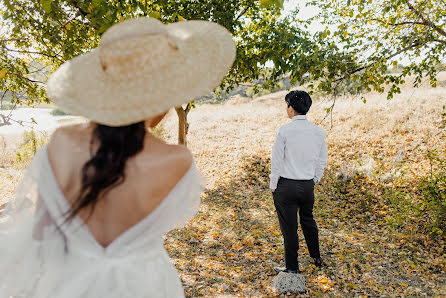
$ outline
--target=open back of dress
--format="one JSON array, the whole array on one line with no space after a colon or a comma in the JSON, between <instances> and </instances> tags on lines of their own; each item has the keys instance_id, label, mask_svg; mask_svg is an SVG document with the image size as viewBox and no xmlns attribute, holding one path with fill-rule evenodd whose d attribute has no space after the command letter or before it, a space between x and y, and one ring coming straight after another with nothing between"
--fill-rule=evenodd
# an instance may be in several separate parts
<instances>
[{"instance_id":1,"label":"open back of dress","mask_svg":"<svg viewBox=\"0 0 446 298\"><path fill-rule=\"evenodd\" d=\"M39 150L24 175L18 187L15 200L10 202L0 217L0 297L58 297L69 298L94 297L180 297L184 295L180 280L163 245L163 235L173 229L185 225L198 211L200 200L200 173L193 162L189 170L157 208L141 221L123 233L105 248L100 245L80 219L76 217L69 223L65 222L66 214L70 207L59 188L48 160L47 146Z\"/></svg>"}]
</instances>

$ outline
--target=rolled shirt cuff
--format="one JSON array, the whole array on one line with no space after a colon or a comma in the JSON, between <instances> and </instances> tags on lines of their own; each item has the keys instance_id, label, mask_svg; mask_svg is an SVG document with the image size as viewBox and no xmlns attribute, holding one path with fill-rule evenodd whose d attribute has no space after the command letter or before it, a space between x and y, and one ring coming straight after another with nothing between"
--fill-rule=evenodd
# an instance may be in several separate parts
<instances>
[{"instance_id":1,"label":"rolled shirt cuff","mask_svg":"<svg viewBox=\"0 0 446 298\"><path fill-rule=\"evenodd\" d=\"M270 189L275 190L277 187L278 181L280 177L276 175L270 175Z\"/></svg>"}]
</instances>

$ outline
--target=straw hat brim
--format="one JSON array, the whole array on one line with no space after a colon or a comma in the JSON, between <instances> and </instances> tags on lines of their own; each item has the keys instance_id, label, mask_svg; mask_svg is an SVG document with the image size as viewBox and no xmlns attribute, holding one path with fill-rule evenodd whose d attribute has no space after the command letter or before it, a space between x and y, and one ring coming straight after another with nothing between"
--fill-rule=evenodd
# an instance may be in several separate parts
<instances>
[{"instance_id":1,"label":"straw hat brim","mask_svg":"<svg viewBox=\"0 0 446 298\"><path fill-rule=\"evenodd\" d=\"M164 25L170 37L174 39L178 46L175 57L166 61L160 68L149 70L145 69L148 65L141 65L142 75L129 77L126 73L110 75L104 72L100 59L100 49L98 48L64 63L56 70L48 81L47 92L49 99L66 112L75 115L80 115L98 123L111 126L123 126L138 122L159 114L171 108L193 100L200 96L207 94L216 88L227 73L235 58L235 46L230 33L223 27L215 23L204 21L188 21Z\"/></svg>"}]
</instances>

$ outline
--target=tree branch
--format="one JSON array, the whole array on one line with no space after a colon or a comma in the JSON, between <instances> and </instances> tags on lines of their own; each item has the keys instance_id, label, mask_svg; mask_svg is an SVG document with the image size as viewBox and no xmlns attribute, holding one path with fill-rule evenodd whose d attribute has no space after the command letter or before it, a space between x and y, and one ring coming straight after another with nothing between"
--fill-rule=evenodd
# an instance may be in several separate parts
<instances>
[{"instance_id":1,"label":"tree branch","mask_svg":"<svg viewBox=\"0 0 446 298\"><path fill-rule=\"evenodd\" d=\"M10 49L5 46L2 47L7 50L7 51L19 53L29 54L33 54L42 55L51 58L57 58L57 56L39 52L31 51L20 50L16 50Z\"/></svg>"},{"instance_id":2,"label":"tree branch","mask_svg":"<svg viewBox=\"0 0 446 298\"><path fill-rule=\"evenodd\" d=\"M419 17L429 26L440 34L446 37L446 31L445 31L436 25L431 21L423 16L423 14L419 11L407 0L406 3L408 6L410 10L411 10Z\"/></svg>"},{"instance_id":3,"label":"tree branch","mask_svg":"<svg viewBox=\"0 0 446 298\"><path fill-rule=\"evenodd\" d=\"M0 43L7 42L20 41L24 40L28 40L30 38L15 38L11 39L0 39Z\"/></svg>"},{"instance_id":4,"label":"tree branch","mask_svg":"<svg viewBox=\"0 0 446 298\"><path fill-rule=\"evenodd\" d=\"M397 27L397 26L410 25L420 25L429 26L429 24L425 22L424 22L406 21L398 23L388 23L382 20L378 19L371 19L371 20L379 22L382 24L386 24Z\"/></svg>"},{"instance_id":5,"label":"tree branch","mask_svg":"<svg viewBox=\"0 0 446 298\"><path fill-rule=\"evenodd\" d=\"M350 72L346 75L342 77L335 80L333 81L335 82L339 82L349 77L353 74L368 68L376 64L385 60L388 60L396 56L413 48L417 47L421 45L422 44L418 42L414 44L413 44L402 49L387 57L382 59L368 64L364 66L358 68Z\"/></svg>"},{"instance_id":6,"label":"tree branch","mask_svg":"<svg viewBox=\"0 0 446 298\"><path fill-rule=\"evenodd\" d=\"M187 115L190 111L192 107L192 103L188 103L185 110L184 110L186 114Z\"/></svg>"},{"instance_id":7,"label":"tree branch","mask_svg":"<svg viewBox=\"0 0 446 298\"><path fill-rule=\"evenodd\" d=\"M74 0L71 0L71 2L75 8L77 8L80 13L85 17L89 14L91 14L91 13L82 9L79 4L78 1Z\"/></svg>"},{"instance_id":8,"label":"tree branch","mask_svg":"<svg viewBox=\"0 0 446 298\"><path fill-rule=\"evenodd\" d=\"M250 8L252 7L248 5L236 18L234 22L234 23L238 21L240 17L242 17L249 9Z\"/></svg>"}]
</instances>

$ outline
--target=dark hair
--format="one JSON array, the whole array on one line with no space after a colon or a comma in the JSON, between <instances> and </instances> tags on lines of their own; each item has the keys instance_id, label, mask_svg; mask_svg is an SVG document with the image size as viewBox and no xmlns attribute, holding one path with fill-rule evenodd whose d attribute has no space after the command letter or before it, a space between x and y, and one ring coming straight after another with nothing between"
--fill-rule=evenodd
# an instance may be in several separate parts
<instances>
[{"instance_id":1,"label":"dark hair","mask_svg":"<svg viewBox=\"0 0 446 298\"><path fill-rule=\"evenodd\" d=\"M293 107L294 110L298 113L302 115L306 115L310 108L312 104L312 102L311 98L307 92L303 91L291 91L285 96L285 100L289 106Z\"/></svg>"},{"instance_id":2,"label":"dark hair","mask_svg":"<svg viewBox=\"0 0 446 298\"><path fill-rule=\"evenodd\" d=\"M127 160L138 153L143 149L146 130L144 122L140 122L134 124L118 127L114 127L98 124L94 129L91 144L95 141L99 141L99 147L91 159L85 163L82 169L82 186L79 195L68 214L67 220L73 219L79 211L91 205L90 216L93 212L96 204L100 198L113 188L121 184L125 181L125 175L124 171Z\"/></svg>"}]
</instances>

